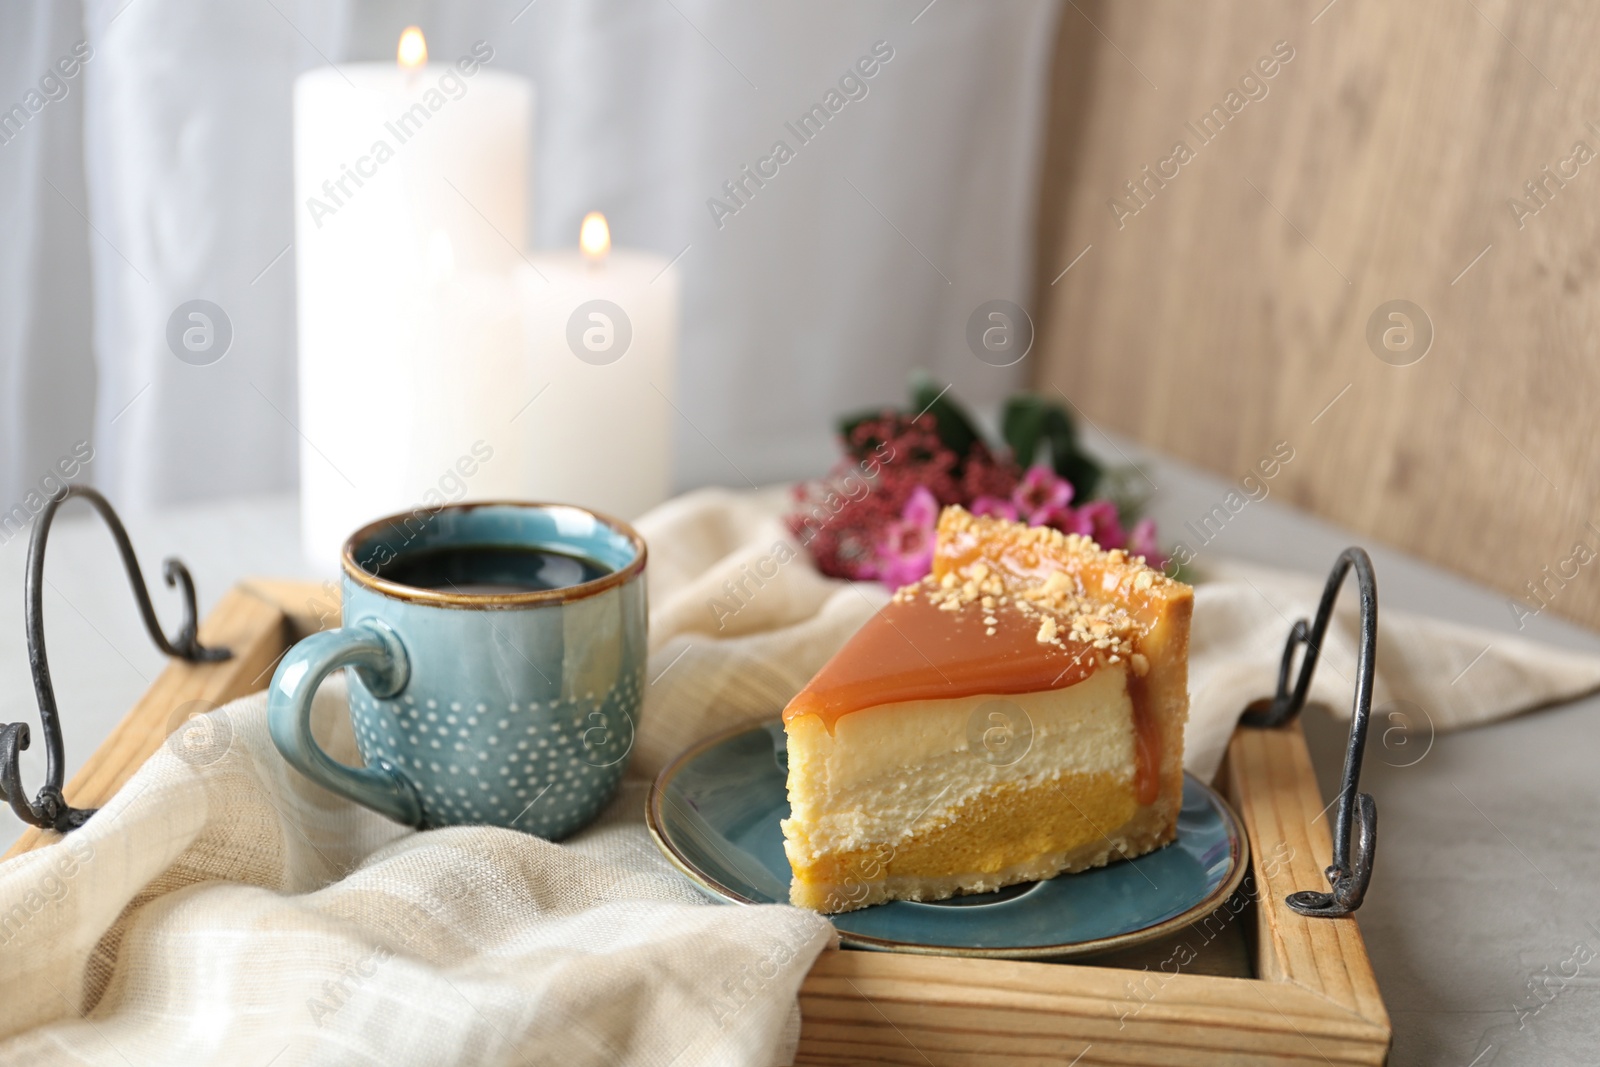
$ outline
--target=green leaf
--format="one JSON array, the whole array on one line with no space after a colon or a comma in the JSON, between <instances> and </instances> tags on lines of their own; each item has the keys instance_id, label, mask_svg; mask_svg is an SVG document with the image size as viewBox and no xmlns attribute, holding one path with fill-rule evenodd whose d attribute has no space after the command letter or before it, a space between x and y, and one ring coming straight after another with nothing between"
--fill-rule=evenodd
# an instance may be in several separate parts
<instances>
[{"instance_id":1,"label":"green leaf","mask_svg":"<svg viewBox=\"0 0 1600 1067\"><path fill-rule=\"evenodd\" d=\"M1073 484L1076 499L1081 502L1091 499L1101 480L1103 472L1101 465L1078 444L1076 425L1067 409L1061 405L1034 394L1017 394L1007 400L1002 412L1002 433L1018 465L1025 469L1042 460L1041 447L1048 443L1050 464L1057 474Z\"/></svg>"},{"instance_id":2,"label":"green leaf","mask_svg":"<svg viewBox=\"0 0 1600 1067\"><path fill-rule=\"evenodd\" d=\"M1101 480L1103 469L1100 463L1083 450L1078 440L1076 424L1065 407L1052 404L1048 431L1050 436L1052 464L1056 474L1073 484L1075 501L1081 503L1093 498Z\"/></svg>"},{"instance_id":3,"label":"green leaf","mask_svg":"<svg viewBox=\"0 0 1600 1067\"><path fill-rule=\"evenodd\" d=\"M918 371L913 376L911 386L911 416L926 412L934 417L938 436L943 444L963 460L981 436L969 415L953 397L948 386L941 386L924 372Z\"/></svg>"},{"instance_id":4,"label":"green leaf","mask_svg":"<svg viewBox=\"0 0 1600 1067\"><path fill-rule=\"evenodd\" d=\"M1007 399L1002 409L1001 422L1002 437L1011 451L1013 461L1024 470L1033 465L1041 444L1046 438L1051 421L1052 405L1037 396L1029 394L1017 394Z\"/></svg>"}]
</instances>

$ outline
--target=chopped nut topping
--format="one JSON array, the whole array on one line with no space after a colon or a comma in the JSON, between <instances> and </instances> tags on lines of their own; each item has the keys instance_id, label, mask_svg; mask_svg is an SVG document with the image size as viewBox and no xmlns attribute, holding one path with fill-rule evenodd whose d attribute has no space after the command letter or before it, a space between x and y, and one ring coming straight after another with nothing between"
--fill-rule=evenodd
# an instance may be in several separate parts
<instances>
[{"instance_id":1,"label":"chopped nut topping","mask_svg":"<svg viewBox=\"0 0 1600 1067\"><path fill-rule=\"evenodd\" d=\"M972 608L988 636L997 634L1002 610L1013 612L1035 628L1036 641L1078 656L1089 650L1100 663L1126 663L1141 677L1150 669L1149 659L1137 650L1148 626L1137 606L1126 601L1134 591L1159 596L1176 583L1125 550L1104 551L1090 537L991 518L977 518L958 507L949 507L939 519L939 575L898 591L896 600L921 596L944 612Z\"/></svg>"}]
</instances>

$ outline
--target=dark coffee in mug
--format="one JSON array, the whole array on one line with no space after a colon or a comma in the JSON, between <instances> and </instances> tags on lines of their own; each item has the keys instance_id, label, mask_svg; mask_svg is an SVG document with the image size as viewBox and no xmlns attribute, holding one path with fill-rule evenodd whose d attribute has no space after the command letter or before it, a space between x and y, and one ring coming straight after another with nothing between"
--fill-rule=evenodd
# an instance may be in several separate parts
<instances>
[{"instance_id":1,"label":"dark coffee in mug","mask_svg":"<svg viewBox=\"0 0 1600 1067\"><path fill-rule=\"evenodd\" d=\"M643 697L648 639L645 543L628 525L568 504L488 502L451 504L425 513L406 512L375 521L352 535L343 548L342 627L308 636L282 657L268 694L268 724L274 743L291 765L318 785L409 826L493 825L559 840L591 822L617 793L630 754ZM311 729L312 697L325 677L347 668L350 718L363 766L345 765L321 749Z\"/></svg>"},{"instance_id":2,"label":"dark coffee in mug","mask_svg":"<svg viewBox=\"0 0 1600 1067\"><path fill-rule=\"evenodd\" d=\"M442 545L403 553L375 571L378 577L409 587L472 595L503 595L562 589L599 579L612 572L612 567L582 555L556 549L523 545L482 545Z\"/></svg>"}]
</instances>

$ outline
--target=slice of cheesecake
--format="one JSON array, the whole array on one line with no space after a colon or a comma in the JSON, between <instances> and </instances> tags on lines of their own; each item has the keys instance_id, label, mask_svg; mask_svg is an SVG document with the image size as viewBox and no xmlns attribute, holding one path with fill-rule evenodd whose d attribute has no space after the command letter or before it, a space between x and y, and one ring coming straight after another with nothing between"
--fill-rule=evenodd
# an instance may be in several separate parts
<instances>
[{"instance_id":1,"label":"slice of cheesecake","mask_svg":"<svg viewBox=\"0 0 1600 1067\"><path fill-rule=\"evenodd\" d=\"M1148 852L1173 840L1181 802L1183 733L1187 715L1187 648L1193 591L1119 550L1103 551L1089 538L971 514L954 506L940 516L933 575L899 590L785 708L791 817L783 822L793 904L832 914L893 899L929 901L1052 877Z\"/></svg>"}]
</instances>

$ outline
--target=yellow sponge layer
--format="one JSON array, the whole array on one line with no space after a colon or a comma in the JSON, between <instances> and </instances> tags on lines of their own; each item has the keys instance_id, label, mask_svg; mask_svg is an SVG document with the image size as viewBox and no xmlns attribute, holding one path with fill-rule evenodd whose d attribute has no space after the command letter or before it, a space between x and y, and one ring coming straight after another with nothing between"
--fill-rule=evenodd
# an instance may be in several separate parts
<instances>
[{"instance_id":1,"label":"yellow sponge layer","mask_svg":"<svg viewBox=\"0 0 1600 1067\"><path fill-rule=\"evenodd\" d=\"M939 896L948 896L953 882L958 891L988 891L1021 878L1007 878L1007 872L1029 869L1033 877L1047 877L1067 867L1065 863L1045 873L1028 868L1043 857L1076 855L1110 848L1112 837L1122 831L1138 812L1132 779L1107 773L1067 774L1055 781L1028 786L1000 784L956 807L942 823L893 845L885 843L850 852L825 853L806 866L796 861L808 850L802 829L790 825L789 833L797 838L788 850L794 876L791 893L792 903L831 912L847 910L884 897L884 883L891 879L904 888L925 879L945 887Z\"/></svg>"}]
</instances>

